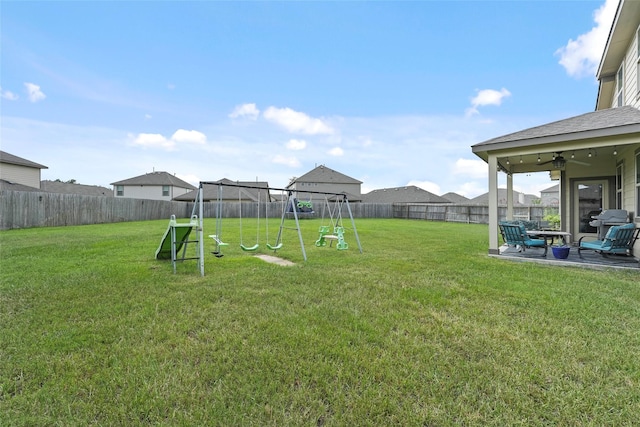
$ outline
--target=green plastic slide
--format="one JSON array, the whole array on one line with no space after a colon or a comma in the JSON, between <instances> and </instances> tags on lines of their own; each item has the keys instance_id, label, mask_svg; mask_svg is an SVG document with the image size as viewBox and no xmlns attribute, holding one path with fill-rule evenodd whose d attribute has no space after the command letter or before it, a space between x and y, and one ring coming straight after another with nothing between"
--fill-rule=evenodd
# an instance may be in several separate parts
<instances>
[{"instance_id":1,"label":"green plastic slide","mask_svg":"<svg viewBox=\"0 0 640 427\"><path fill-rule=\"evenodd\" d=\"M197 217L193 216L189 223L178 224L174 215L172 215L168 227L163 236L160 244L155 254L155 258L159 260L172 260L172 253L171 248L172 242L171 231L173 227L175 230L176 248L175 250L176 256L182 248L184 244L188 239L192 229L198 225Z\"/></svg>"}]
</instances>

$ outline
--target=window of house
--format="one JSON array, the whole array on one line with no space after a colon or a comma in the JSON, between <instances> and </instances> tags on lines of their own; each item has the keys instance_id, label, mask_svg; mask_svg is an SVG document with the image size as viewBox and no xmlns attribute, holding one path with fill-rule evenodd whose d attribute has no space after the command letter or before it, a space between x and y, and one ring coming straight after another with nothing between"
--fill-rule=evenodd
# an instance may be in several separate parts
<instances>
[{"instance_id":1,"label":"window of house","mask_svg":"<svg viewBox=\"0 0 640 427\"><path fill-rule=\"evenodd\" d=\"M120 185L117 185L116 188L116 196L124 196L124 186Z\"/></svg>"},{"instance_id":2,"label":"window of house","mask_svg":"<svg viewBox=\"0 0 640 427\"><path fill-rule=\"evenodd\" d=\"M162 196L167 197L170 195L170 186L166 185L165 185L163 186L162 187Z\"/></svg>"},{"instance_id":3,"label":"window of house","mask_svg":"<svg viewBox=\"0 0 640 427\"><path fill-rule=\"evenodd\" d=\"M623 163L619 163L616 168L616 209L622 209L623 201Z\"/></svg>"},{"instance_id":4,"label":"window of house","mask_svg":"<svg viewBox=\"0 0 640 427\"><path fill-rule=\"evenodd\" d=\"M621 65L616 75L616 84L615 101L614 99L615 106L624 106L624 78L623 65Z\"/></svg>"}]
</instances>

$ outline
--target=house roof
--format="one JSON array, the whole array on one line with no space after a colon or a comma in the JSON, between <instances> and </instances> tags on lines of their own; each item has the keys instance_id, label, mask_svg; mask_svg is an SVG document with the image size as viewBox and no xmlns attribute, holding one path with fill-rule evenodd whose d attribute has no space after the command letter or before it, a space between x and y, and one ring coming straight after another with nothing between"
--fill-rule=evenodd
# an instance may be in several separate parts
<instances>
[{"instance_id":1,"label":"house roof","mask_svg":"<svg viewBox=\"0 0 640 427\"><path fill-rule=\"evenodd\" d=\"M362 196L362 202L367 203L451 203L450 201L427 191L416 186L406 186L404 187L400 187L380 189L374 190Z\"/></svg>"},{"instance_id":2,"label":"house roof","mask_svg":"<svg viewBox=\"0 0 640 427\"><path fill-rule=\"evenodd\" d=\"M532 145L551 144L576 140L625 135L640 133L640 110L631 106L622 106L588 113L516 132L491 139L472 146L472 151L487 161L487 151L522 147Z\"/></svg>"},{"instance_id":3,"label":"house roof","mask_svg":"<svg viewBox=\"0 0 640 427\"><path fill-rule=\"evenodd\" d=\"M175 187L191 189L196 189L196 187L177 177L166 172L158 171L119 181L111 183L110 185L145 185L156 186L167 185Z\"/></svg>"},{"instance_id":4,"label":"house roof","mask_svg":"<svg viewBox=\"0 0 640 427\"><path fill-rule=\"evenodd\" d=\"M43 180L41 183L42 190L53 193L86 195L91 196L102 196L113 197L113 190L109 188L100 186L87 185L72 183L66 183L58 181Z\"/></svg>"},{"instance_id":5,"label":"house roof","mask_svg":"<svg viewBox=\"0 0 640 427\"><path fill-rule=\"evenodd\" d=\"M441 196L441 197L446 199L453 203L464 203L469 201L469 199L468 198L458 194L454 192L449 192L445 194Z\"/></svg>"},{"instance_id":6,"label":"house roof","mask_svg":"<svg viewBox=\"0 0 640 427\"><path fill-rule=\"evenodd\" d=\"M0 151L0 162L3 163L11 164L41 169L48 169L48 167L32 161L19 157L3 151Z\"/></svg>"},{"instance_id":7,"label":"house roof","mask_svg":"<svg viewBox=\"0 0 640 427\"><path fill-rule=\"evenodd\" d=\"M0 179L0 191L25 191L38 192L42 192L42 190L38 188L25 185L2 179Z\"/></svg>"},{"instance_id":8,"label":"house roof","mask_svg":"<svg viewBox=\"0 0 640 427\"><path fill-rule=\"evenodd\" d=\"M627 51L635 36L635 32L640 24L640 2L636 0L620 0L614 19L596 75L599 81L599 86L596 107L597 110L608 108L611 104L613 99L615 88L615 76L620 66Z\"/></svg>"},{"instance_id":9,"label":"house roof","mask_svg":"<svg viewBox=\"0 0 640 427\"><path fill-rule=\"evenodd\" d=\"M322 165L321 165L301 176L292 180L289 186L295 183L300 182L329 183L332 184L361 184L362 182Z\"/></svg>"},{"instance_id":10,"label":"house roof","mask_svg":"<svg viewBox=\"0 0 640 427\"><path fill-rule=\"evenodd\" d=\"M548 188L541 190L541 193L558 193L559 191L559 183Z\"/></svg>"},{"instance_id":11,"label":"house roof","mask_svg":"<svg viewBox=\"0 0 640 427\"><path fill-rule=\"evenodd\" d=\"M218 183L222 184L222 200L231 201L264 201L271 198L268 188L269 188L268 182L264 181L260 182L252 181L234 181L224 178L220 180L212 182L203 183L203 200L208 201L218 201ZM186 193L173 198L173 200L180 201L195 201L198 189ZM259 187L257 188L250 188L238 187L238 185L250 187ZM230 184L232 185L226 186L223 184Z\"/></svg>"},{"instance_id":12,"label":"house roof","mask_svg":"<svg viewBox=\"0 0 640 427\"><path fill-rule=\"evenodd\" d=\"M515 191L513 191L513 202L514 206L525 206L533 204L533 200L539 200L539 197L534 195L526 194ZM469 203L480 205L489 205L489 193L485 193L470 200ZM498 191L498 205L506 206L507 202L507 189L499 188ZM524 200L520 202L521 195Z\"/></svg>"}]
</instances>

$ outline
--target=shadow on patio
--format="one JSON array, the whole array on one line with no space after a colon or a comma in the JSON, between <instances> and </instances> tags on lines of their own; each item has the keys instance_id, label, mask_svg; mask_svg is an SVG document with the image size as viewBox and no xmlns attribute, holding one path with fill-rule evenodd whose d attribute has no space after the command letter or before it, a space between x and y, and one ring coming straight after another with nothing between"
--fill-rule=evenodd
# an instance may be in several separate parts
<instances>
[{"instance_id":1,"label":"shadow on patio","mask_svg":"<svg viewBox=\"0 0 640 427\"><path fill-rule=\"evenodd\" d=\"M604 256L591 250L581 252L581 256L578 255L577 247L572 246L569 255L567 259L556 259L553 255L550 247L546 256L542 258L543 249L533 248L528 249L519 253L516 248L504 245L500 247L500 255L492 255L495 257L514 261L533 262L549 265L581 267L582 268L605 269L609 268L618 269L627 269L640 271L640 262L636 257L617 255L608 255Z\"/></svg>"}]
</instances>

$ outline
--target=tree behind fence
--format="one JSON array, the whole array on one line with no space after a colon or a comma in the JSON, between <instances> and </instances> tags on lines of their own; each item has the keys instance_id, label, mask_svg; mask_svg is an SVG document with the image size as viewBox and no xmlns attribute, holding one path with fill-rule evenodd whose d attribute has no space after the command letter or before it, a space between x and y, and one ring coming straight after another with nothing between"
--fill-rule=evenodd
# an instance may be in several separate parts
<instances>
[{"instance_id":1,"label":"tree behind fence","mask_svg":"<svg viewBox=\"0 0 640 427\"><path fill-rule=\"evenodd\" d=\"M51 193L39 192L0 191L0 229L58 226L169 219L172 214L179 218L188 218L193 210L194 202L181 202ZM488 224L488 207L479 205L401 204L349 203L354 218L395 218ZM223 202L221 208L223 218L254 217L258 214L258 205L254 202ZM541 221L548 209L541 206L514 207L514 216L518 219ZM259 213L260 217L281 218L283 206L279 201L267 204L261 203ZM207 218L215 218L218 207L216 202L205 202L203 216ZM328 210L316 205L316 217L329 217ZM499 218L506 218L506 208L499 207ZM347 206L343 204L342 211L343 219L348 218ZM196 207L196 215L200 210Z\"/></svg>"}]
</instances>

